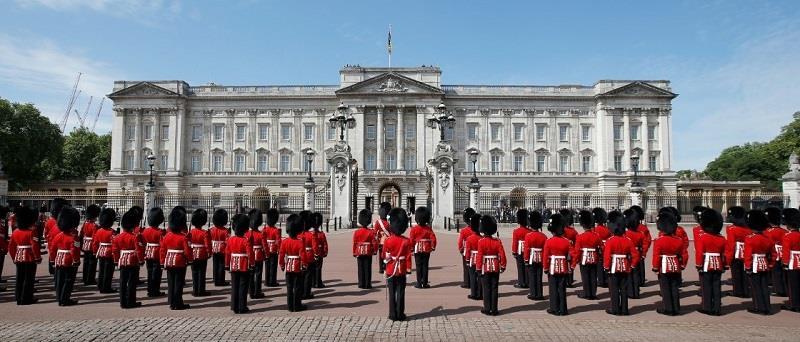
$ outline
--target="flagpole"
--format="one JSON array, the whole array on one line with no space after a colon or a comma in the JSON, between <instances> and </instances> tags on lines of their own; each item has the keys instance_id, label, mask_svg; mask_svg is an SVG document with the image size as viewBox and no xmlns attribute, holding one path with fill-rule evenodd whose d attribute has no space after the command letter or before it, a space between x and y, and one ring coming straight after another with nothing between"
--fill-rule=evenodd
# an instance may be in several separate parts
<instances>
[{"instance_id":1,"label":"flagpole","mask_svg":"<svg viewBox=\"0 0 800 342\"><path fill-rule=\"evenodd\" d=\"M390 69L392 64L391 61L392 50L391 33L391 24L389 25L388 38L387 44L388 54L388 65Z\"/></svg>"}]
</instances>

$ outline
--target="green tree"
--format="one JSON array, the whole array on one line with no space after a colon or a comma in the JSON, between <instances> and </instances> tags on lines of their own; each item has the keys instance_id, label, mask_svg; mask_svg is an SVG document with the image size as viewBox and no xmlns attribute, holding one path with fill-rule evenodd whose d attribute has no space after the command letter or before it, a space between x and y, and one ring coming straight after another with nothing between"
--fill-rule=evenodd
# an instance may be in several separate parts
<instances>
[{"instance_id":1,"label":"green tree","mask_svg":"<svg viewBox=\"0 0 800 342\"><path fill-rule=\"evenodd\" d=\"M3 163L5 173L8 175L13 188L18 188L22 185L44 179L50 174L49 169L54 165L58 165L61 157L63 138L58 127L41 114L39 110L32 104L19 104L0 98L0 143L0 159Z\"/></svg>"},{"instance_id":2,"label":"green tree","mask_svg":"<svg viewBox=\"0 0 800 342\"><path fill-rule=\"evenodd\" d=\"M99 147L98 136L84 127L80 127L73 130L65 139L63 150L63 156L61 172L55 176L61 179L80 179L89 176L95 176L98 168L95 164L99 152Z\"/></svg>"}]
</instances>

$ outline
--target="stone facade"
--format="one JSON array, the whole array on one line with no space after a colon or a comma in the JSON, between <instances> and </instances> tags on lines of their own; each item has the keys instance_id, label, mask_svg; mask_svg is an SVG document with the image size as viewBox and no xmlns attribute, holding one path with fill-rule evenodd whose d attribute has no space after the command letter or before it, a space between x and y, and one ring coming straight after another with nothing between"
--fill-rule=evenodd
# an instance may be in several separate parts
<instances>
[{"instance_id":1,"label":"stone facade","mask_svg":"<svg viewBox=\"0 0 800 342\"><path fill-rule=\"evenodd\" d=\"M465 192L472 173L468 153L478 151L477 173L485 192L506 192L521 188L528 192L626 192L633 177L630 156L640 155L638 179L649 191L676 192L676 177L671 168L671 101L676 97L667 81L600 80L593 85L528 86L520 85L441 85L441 69L430 66L398 68L347 66L340 70L340 85L261 86L226 86L215 84L192 86L183 81L117 81L110 96L114 103L112 158L108 181L109 189L143 189L149 171L146 155L155 154L158 186L173 192L302 192L306 168L305 154L308 149L316 153L311 168L318 183L327 178L329 167L327 160L340 133L328 127L328 118L342 102L356 119L355 128L347 131L345 137L357 162L359 207L366 201L377 202L391 197L396 205L424 204L429 192L429 162L439 141L439 133L427 127L425 119L436 113L438 104L444 103L457 120L454 128L445 134L456 155L455 185Z\"/></svg>"}]
</instances>

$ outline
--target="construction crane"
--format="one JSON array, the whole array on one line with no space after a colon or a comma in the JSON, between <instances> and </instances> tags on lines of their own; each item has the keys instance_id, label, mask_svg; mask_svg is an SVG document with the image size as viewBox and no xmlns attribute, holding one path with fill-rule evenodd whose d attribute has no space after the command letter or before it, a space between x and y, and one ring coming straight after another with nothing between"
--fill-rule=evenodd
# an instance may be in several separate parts
<instances>
[{"instance_id":1,"label":"construction crane","mask_svg":"<svg viewBox=\"0 0 800 342\"><path fill-rule=\"evenodd\" d=\"M99 105L96 115L92 124L92 132L95 132L95 127L102 109L105 98L106 97L103 97Z\"/></svg>"},{"instance_id":2,"label":"construction crane","mask_svg":"<svg viewBox=\"0 0 800 342\"><path fill-rule=\"evenodd\" d=\"M77 76L76 80L73 86L71 93L66 110L64 114L59 123L62 132L64 132L72 109L74 105L76 100L80 94L78 87L79 83L82 73L79 72Z\"/></svg>"},{"instance_id":3,"label":"construction crane","mask_svg":"<svg viewBox=\"0 0 800 342\"><path fill-rule=\"evenodd\" d=\"M76 112L76 116L77 114L79 119L80 125L81 128L86 127L85 122L88 117L89 110L92 102L93 100L93 96L90 96L86 109L83 115L78 114L77 109Z\"/></svg>"}]
</instances>

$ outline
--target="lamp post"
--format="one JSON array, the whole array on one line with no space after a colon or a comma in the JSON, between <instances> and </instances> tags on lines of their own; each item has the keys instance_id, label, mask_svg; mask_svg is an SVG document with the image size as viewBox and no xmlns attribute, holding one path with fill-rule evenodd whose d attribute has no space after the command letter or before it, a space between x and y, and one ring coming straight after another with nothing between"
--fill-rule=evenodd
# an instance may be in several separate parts
<instances>
[{"instance_id":1,"label":"lamp post","mask_svg":"<svg viewBox=\"0 0 800 342\"><path fill-rule=\"evenodd\" d=\"M330 127L336 129L340 129L340 133L339 140L344 142L344 137L345 129L351 129L355 127L355 119L352 114L347 111L348 107L341 102L339 106L337 107L337 111L331 114L329 120Z\"/></svg>"},{"instance_id":2,"label":"lamp post","mask_svg":"<svg viewBox=\"0 0 800 342\"><path fill-rule=\"evenodd\" d=\"M631 205L635 205L640 206L642 205L643 194L645 189L642 187L638 180L638 171L639 167L640 157L637 152L631 156L631 167L634 173L633 178L630 189Z\"/></svg>"},{"instance_id":3,"label":"lamp post","mask_svg":"<svg viewBox=\"0 0 800 342\"><path fill-rule=\"evenodd\" d=\"M476 166L478 159L479 152L475 150L470 151L469 159L473 165L471 183L479 183L479 181L476 174Z\"/></svg>"},{"instance_id":4,"label":"lamp post","mask_svg":"<svg viewBox=\"0 0 800 342\"><path fill-rule=\"evenodd\" d=\"M156 158L153 154L149 154L146 158L148 162L149 170L149 179L148 186L152 189L155 185L153 172Z\"/></svg>"},{"instance_id":5,"label":"lamp post","mask_svg":"<svg viewBox=\"0 0 800 342\"><path fill-rule=\"evenodd\" d=\"M314 192L316 187L312 175L311 167L314 157L315 153L311 149L307 149L305 153L308 169L308 176L304 184L305 191L304 202L304 210L314 210Z\"/></svg>"},{"instance_id":6,"label":"lamp post","mask_svg":"<svg viewBox=\"0 0 800 342\"><path fill-rule=\"evenodd\" d=\"M431 128L440 130L440 140L445 142L445 130L454 126L456 120L452 114L448 114L446 106L442 101L437 108L438 110L438 114L431 115L427 120L428 126Z\"/></svg>"},{"instance_id":7,"label":"lamp post","mask_svg":"<svg viewBox=\"0 0 800 342\"><path fill-rule=\"evenodd\" d=\"M473 165L473 173L472 178L468 186L470 190L469 204L471 208L477 212L480 212L479 204L480 200L479 192L481 185L476 175L477 163L479 152L475 150L472 150L469 155L469 159Z\"/></svg>"},{"instance_id":8,"label":"lamp post","mask_svg":"<svg viewBox=\"0 0 800 342\"><path fill-rule=\"evenodd\" d=\"M640 186L638 180L638 173L640 157L639 157L638 153L634 154L631 158L631 166L633 170L634 173L632 183L632 187L638 187Z\"/></svg>"},{"instance_id":9,"label":"lamp post","mask_svg":"<svg viewBox=\"0 0 800 342\"><path fill-rule=\"evenodd\" d=\"M149 210L155 206L154 195L155 191L154 172L154 168L156 159L156 155L150 154L146 157L149 168L149 181L145 187L144 192L144 204L145 210ZM123 187L123 191L125 190Z\"/></svg>"},{"instance_id":10,"label":"lamp post","mask_svg":"<svg viewBox=\"0 0 800 342\"><path fill-rule=\"evenodd\" d=\"M312 176L312 163L314 159L315 153L311 149L307 149L305 154L307 163L308 175L306 182L313 183L314 181L313 177Z\"/></svg>"}]
</instances>

